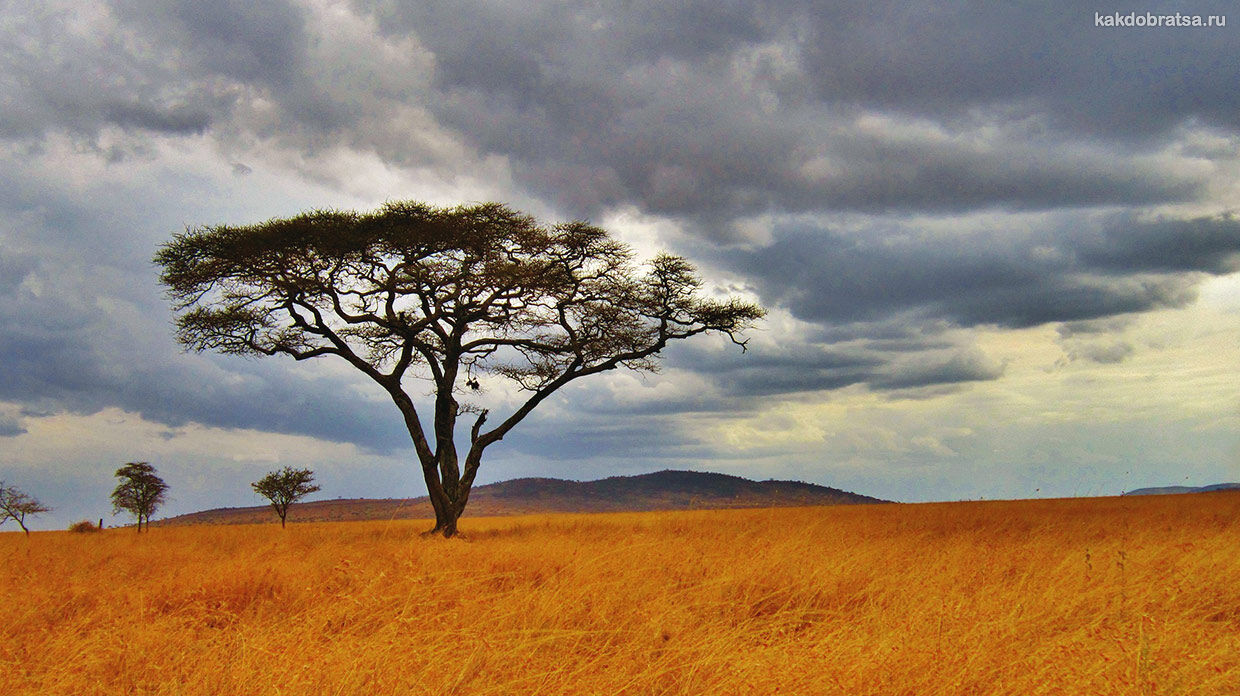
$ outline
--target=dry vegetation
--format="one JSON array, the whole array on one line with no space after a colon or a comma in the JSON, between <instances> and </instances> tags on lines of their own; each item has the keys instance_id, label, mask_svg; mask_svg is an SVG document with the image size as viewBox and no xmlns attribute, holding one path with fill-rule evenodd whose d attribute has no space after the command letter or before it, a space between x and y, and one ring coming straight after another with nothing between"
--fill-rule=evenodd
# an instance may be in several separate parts
<instances>
[{"instance_id":1,"label":"dry vegetation","mask_svg":"<svg viewBox=\"0 0 1240 696\"><path fill-rule=\"evenodd\" d=\"M423 521L248 526L159 528L140 536L127 529L82 536L65 532L0 535L4 602L0 609L0 691L9 694L745 694L1235 694L1240 686L1240 494L1140 498L466 519L462 539L420 538Z\"/></svg>"}]
</instances>

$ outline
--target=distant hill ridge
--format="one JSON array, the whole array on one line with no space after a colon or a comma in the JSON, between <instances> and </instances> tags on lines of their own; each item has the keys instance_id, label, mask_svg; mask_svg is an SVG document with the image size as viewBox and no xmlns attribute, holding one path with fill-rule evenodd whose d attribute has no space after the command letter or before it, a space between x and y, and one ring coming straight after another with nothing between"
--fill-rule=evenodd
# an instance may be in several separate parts
<instances>
[{"instance_id":1,"label":"distant hill ridge","mask_svg":"<svg viewBox=\"0 0 1240 696\"><path fill-rule=\"evenodd\" d=\"M549 478L523 478L475 487L471 493L465 517L555 512L604 512L888 503L888 501L824 486L796 481L770 480L756 481L725 474L676 470L663 471L635 476L618 476L583 482ZM431 517L428 499L424 496L412 499L342 499L313 501L296 504L290 509L289 520L303 522L384 519L417 519ZM260 505L243 508L218 508L160 520L155 524L238 524L273 521L275 517L269 506Z\"/></svg>"},{"instance_id":2,"label":"distant hill ridge","mask_svg":"<svg viewBox=\"0 0 1240 696\"><path fill-rule=\"evenodd\" d=\"M1231 483L1221 483L1198 487L1177 486L1150 487L1137 489L1123 493L1122 495L1149 495L1172 494L1199 493L1233 490L1240 490L1240 483L1233 482Z\"/></svg>"}]
</instances>

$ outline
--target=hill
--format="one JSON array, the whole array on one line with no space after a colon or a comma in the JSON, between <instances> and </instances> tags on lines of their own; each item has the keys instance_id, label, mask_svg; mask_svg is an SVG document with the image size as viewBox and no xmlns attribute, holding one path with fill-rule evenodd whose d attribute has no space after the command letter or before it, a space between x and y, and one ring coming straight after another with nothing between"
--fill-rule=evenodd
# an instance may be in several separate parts
<instances>
[{"instance_id":1,"label":"hill","mask_svg":"<svg viewBox=\"0 0 1240 696\"><path fill-rule=\"evenodd\" d=\"M717 473L666 470L637 476L620 476L585 482L548 478L524 478L475 487L470 496L466 517L527 514L551 512L606 512L806 506L881 503L890 502L867 496L804 482L772 480L758 481ZM300 522L426 518L430 516L429 500L424 496L410 499L339 499L298 503L290 509L289 520ZM199 524L237 524L271 522L275 519L268 505L238 508L220 508L182 515L158 521L158 525Z\"/></svg>"},{"instance_id":2,"label":"hill","mask_svg":"<svg viewBox=\"0 0 1240 696\"><path fill-rule=\"evenodd\" d=\"M1198 493L1213 492L1240 489L1240 483L1222 483L1199 487L1177 486L1151 487L1132 490L1121 494L1126 496Z\"/></svg>"}]
</instances>

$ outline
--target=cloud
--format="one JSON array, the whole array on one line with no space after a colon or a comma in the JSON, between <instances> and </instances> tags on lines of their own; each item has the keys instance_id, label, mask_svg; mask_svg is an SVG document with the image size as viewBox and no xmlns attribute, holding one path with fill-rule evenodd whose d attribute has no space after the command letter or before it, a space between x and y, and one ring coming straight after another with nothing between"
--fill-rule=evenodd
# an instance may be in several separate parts
<instances>
[{"instance_id":1,"label":"cloud","mask_svg":"<svg viewBox=\"0 0 1240 696\"><path fill-rule=\"evenodd\" d=\"M657 414L631 414L621 421L613 417L578 412L567 418L563 410L552 408L523 423L500 443L487 451L486 460L492 461L518 455L532 456L547 460L577 464L585 468L592 466L592 460L614 459L640 461L688 459L708 457L713 450L711 444L700 442L686 423Z\"/></svg>"},{"instance_id":2,"label":"cloud","mask_svg":"<svg viewBox=\"0 0 1240 696\"><path fill-rule=\"evenodd\" d=\"M1103 334L1119 332L1132 324L1132 318L1125 316L1088 321L1065 322L1056 327L1056 331L1061 339L1069 339L1080 336L1089 337Z\"/></svg>"},{"instance_id":3,"label":"cloud","mask_svg":"<svg viewBox=\"0 0 1240 696\"><path fill-rule=\"evenodd\" d=\"M912 389L931 386L952 385L968 382L996 380L1003 375L1003 365L976 349L955 352L948 357L935 360L920 359L897 366L886 375L873 380L872 385L879 389Z\"/></svg>"},{"instance_id":4,"label":"cloud","mask_svg":"<svg viewBox=\"0 0 1240 696\"><path fill-rule=\"evenodd\" d=\"M1122 216L1111 221L1099 234L1083 239L1078 252L1082 265L1111 273L1157 272L1202 272L1219 275L1240 271L1240 221L1233 214L1189 219L1162 218L1151 221L1141 221L1129 216Z\"/></svg>"},{"instance_id":5,"label":"cloud","mask_svg":"<svg viewBox=\"0 0 1240 696\"><path fill-rule=\"evenodd\" d=\"M174 55L182 61L181 68L229 77L245 82L279 86L295 84L304 79L307 38L307 11L301 6L280 0L255 4L238 0L224 0L207 4L183 0L166 0L154 3L129 0L114 0L111 4L118 19L125 28L150 37L157 47L164 49L175 46L179 49Z\"/></svg>"},{"instance_id":6,"label":"cloud","mask_svg":"<svg viewBox=\"0 0 1240 696\"><path fill-rule=\"evenodd\" d=\"M1068 359L1072 361L1080 359L1086 360L1100 364L1117 364L1130 357L1134 351L1133 347L1130 343L1123 341L1114 341L1103 343L1083 343L1078 345L1068 353Z\"/></svg>"},{"instance_id":7,"label":"cloud","mask_svg":"<svg viewBox=\"0 0 1240 696\"><path fill-rule=\"evenodd\" d=\"M1130 358L1136 350L1130 341L1119 337L1123 331L1133 324L1132 316L1122 316L1098 320L1063 323L1056 328L1059 343L1064 351L1064 356L1057 364L1061 366L1080 360L1103 365L1120 363Z\"/></svg>"},{"instance_id":8,"label":"cloud","mask_svg":"<svg viewBox=\"0 0 1240 696\"><path fill-rule=\"evenodd\" d=\"M201 133L228 107L225 94L177 73L166 59L169 46L139 46L141 42L100 3L86 8L79 3L48 2L37 11L6 13L6 30L0 34L0 52L9 78L0 87L4 93L0 138L36 142L49 132L61 131L93 143L102 129L112 125L121 129L185 135Z\"/></svg>"},{"instance_id":9,"label":"cloud","mask_svg":"<svg viewBox=\"0 0 1240 696\"><path fill-rule=\"evenodd\" d=\"M1003 365L972 344L968 335L951 335L946 327L934 327L926 331L905 330L898 338L889 337L890 326L870 325L855 328L859 331L845 340L820 341L825 332L814 330L811 324L794 333L782 328L778 341L765 340L743 354L739 350L720 353L698 345L680 346L669 354L667 364L672 370L699 375L717 390L705 398L700 388L685 387L682 391L698 395L690 403L676 402L685 411L741 413L758 407L762 399L832 391L860 384L879 394L933 387L957 386L970 382L998 380L1003 374Z\"/></svg>"},{"instance_id":10,"label":"cloud","mask_svg":"<svg viewBox=\"0 0 1240 696\"><path fill-rule=\"evenodd\" d=\"M163 320L151 318L113 298L99 299L86 290L75 296L62 290L57 296L42 298L23 292L6 298L0 317L0 400L19 403L34 411L90 414L116 406L172 428L194 422L216 426L312 435L333 441L352 442L366 449L384 451L409 446L394 408L365 398L354 380L270 361L250 362L181 354Z\"/></svg>"},{"instance_id":11,"label":"cloud","mask_svg":"<svg viewBox=\"0 0 1240 696\"><path fill-rule=\"evenodd\" d=\"M17 436L26 433L27 431L20 419L11 416L6 414L0 413L0 438Z\"/></svg>"},{"instance_id":12,"label":"cloud","mask_svg":"<svg viewBox=\"0 0 1240 696\"><path fill-rule=\"evenodd\" d=\"M1183 126L1234 127L1234 95L1224 93L1221 57L1238 53L1225 33L1102 32L1092 27L1092 15L1067 4L1037 9L997 7L983 3L902 5L845 3L826 8L806 3L755 4L743 8L715 3L682 3L673 10L623 3L540 6L537 10L485 3L392 3L358 3L389 37L414 35L435 56L432 113L474 147L516 160L519 181L578 214L595 215L607 208L631 203L649 212L697 221L710 230L733 217L770 210L959 211L982 207L1024 209L1194 200L1208 175L1198 159L1166 151L1166 137Z\"/></svg>"},{"instance_id":13,"label":"cloud","mask_svg":"<svg viewBox=\"0 0 1240 696\"><path fill-rule=\"evenodd\" d=\"M93 414L115 406L174 430L190 423L300 434L355 444L366 450L388 452L408 448L408 437L394 408L375 398L353 374L278 361L251 361L183 354L172 338L172 315L150 260L158 244L195 217L219 214L220 181L238 187L227 196L232 205L245 206L256 191L270 204L288 205L266 178L258 189L234 183L227 164L220 161L213 181L209 171L175 172L166 161L109 164L77 151L65 153L54 142L38 154L0 170L0 401L14 403L30 415Z\"/></svg>"},{"instance_id":14,"label":"cloud","mask_svg":"<svg viewBox=\"0 0 1240 696\"><path fill-rule=\"evenodd\" d=\"M826 9L807 3L735 5L718 3L545 5L534 8L475 2L250 3L116 0L79 19L68 4L14 18L18 28L3 38L11 74L0 137L35 139L59 129L95 143L108 126L131 134L210 134L231 149L243 149L265 140L310 153L341 146L374 152L392 166L427 167L451 177L470 159L504 158L521 186L576 216L598 216L623 205L694 223L700 232L725 237L734 218L768 212L1038 210L1069 206L1138 205L1198 200L1215 172L1208 164L1231 156L1176 148L1177 129L1234 128L1235 96L1225 88L1240 59L1226 32L1105 32L1074 6L999 8L984 3L903 5L844 3ZM98 86L91 66L104 66L110 83ZM1089 121L1089 114L1106 114L1107 123Z\"/></svg>"},{"instance_id":15,"label":"cloud","mask_svg":"<svg viewBox=\"0 0 1240 696\"><path fill-rule=\"evenodd\" d=\"M720 256L729 267L749 273L767 305L786 305L798 319L828 325L878 322L899 318L907 321L942 320L961 326L994 325L1019 328L1053 322L1089 320L1186 304L1194 298L1193 287L1208 274L1222 274L1234 268L1240 248L1240 222L1228 216L1146 222L1126 214L1097 217L1073 215L1036 221L1036 228L1010 220L1013 229L987 226L955 233L933 233L902 222L874 223L856 232L838 229L810 220L778 224L771 243L758 248L724 250Z\"/></svg>"},{"instance_id":16,"label":"cloud","mask_svg":"<svg viewBox=\"0 0 1240 696\"><path fill-rule=\"evenodd\" d=\"M1067 130L1088 136L1133 141L1157 138L1190 118L1232 129L1240 125L1237 95L1223 86L1238 77L1237 48L1230 29L1110 30L1094 27L1095 9L1068 2L999 5L983 2L923 2L915 5L888 1L842 3L810 20L802 62L818 97L953 120L967 120L980 108L1005 110L1015 117L1035 117L1048 129ZM1182 4L1152 1L1138 6L1120 2L1106 11L1185 12ZM1228 14L1229 3L1209 0L1192 5L1193 14Z\"/></svg>"}]
</instances>

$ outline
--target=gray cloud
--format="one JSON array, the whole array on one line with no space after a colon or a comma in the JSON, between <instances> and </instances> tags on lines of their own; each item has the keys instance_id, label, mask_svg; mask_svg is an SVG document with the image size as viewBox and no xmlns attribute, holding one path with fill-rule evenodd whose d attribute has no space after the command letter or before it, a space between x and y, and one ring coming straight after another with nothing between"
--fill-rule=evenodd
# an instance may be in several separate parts
<instances>
[{"instance_id":1,"label":"gray cloud","mask_svg":"<svg viewBox=\"0 0 1240 696\"><path fill-rule=\"evenodd\" d=\"M210 124L211 118L209 113L182 105L163 108L147 104L132 102L113 102L101 104L104 118L109 122L124 128L135 128L148 131L176 134L197 134L205 131Z\"/></svg>"},{"instance_id":2,"label":"gray cloud","mask_svg":"<svg viewBox=\"0 0 1240 696\"><path fill-rule=\"evenodd\" d=\"M1101 364L1116 364L1122 362L1133 354L1134 350L1130 343L1123 341L1114 341L1101 343L1083 343L1078 345L1068 353L1068 359L1073 361L1081 359Z\"/></svg>"},{"instance_id":3,"label":"gray cloud","mask_svg":"<svg viewBox=\"0 0 1240 696\"><path fill-rule=\"evenodd\" d=\"M57 7L54 3L40 11L6 13L7 30L0 34L0 62L8 78L1 84L0 139L39 141L48 132L65 132L92 142L103 128L113 125L122 129L179 135L201 133L228 108L229 98L213 86L177 72L174 61L169 61L172 45L145 46L146 50L136 50L143 42L122 27L112 32L104 5L85 8L79 5Z\"/></svg>"},{"instance_id":4,"label":"gray cloud","mask_svg":"<svg viewBox=\"0 0 1240 696\"><path fill-rule=\"evenodd\" d=\"M23 254L16 254L11 250L0 248L0 291L5 293L12 292L18 287L35 267L36 263L33 257Z\"/></svg>"},{"instance_id":5,"label":"gray cloud","mask_svg":"<svg viewBox=\"0 0 1240 696\"><path fill-rule=\"evenodd\" d=\"M1227 32L1107 32L1094 28L1092 14L1070 4L1033 7L986 4L838 3L829 8L799 4L680 3L671 11L624 3L530 8L482 3L361 3L390 35L415 34L436 56L434 113L480 149L517 158L520 181L579 214L592 215L611 205L633 202L645 210L716 225L730 217L768 210L959 210L995 206L1023 209L1188 200L1201 194L1201 175L1173 172L1143 158L1163 149L1173 128L1194 122L1234 128L1234 100L1221 56L1238 57Z\"/></svg>"},{"instance_id":6,"label":"gray cloud","mask_svg":"<svg viewBox=\"0 0 1240 696\"><path fill-rule=\"evenodd\" d=\"M1094 337L1101 334L1115 333L1124 329L1132 323L1132 318L1122 316L1098 320L1065 322L1056 327L1056 331L1061 339L1070 339L1076 337Z\"/></svg>"},{"instance_id":7,"label":"gray cloud","mask_svg":"<svg viewBox=\"0 0 1240 696\"><path fill-rule=\"evenodd\" d=\"M1194 299L1193 286L1206 274L1228 272L1240 251L1240 223L1229 216L1188 220L1143 222L1125 214L1099 219L1073 217L1031 233L998 229L972 235L930 235L902 226L870 228L860 233L839 232L809 223L778 226L772 244L756 249L723 251L724 260L754 277L767 304L788 306L799 319L826 324L881 321L894 317L939 320L966 326L990 324L1017 328L1059 321L1079 321L1182 305Z\"/></svg>"},{"instance_id":8,"label":"gray cloud","mask_svg":"<svg viewBox=\"0 0 1240 696\"><path fill-rule=\"evenodd\" d=\"M1237 48L1227 31L1109 32L1092 27L1092 14L1071 6L845 3L826 8L800 3L718 3L554 5L358 2L358 10L378 24L384 43L349 50L349 36L298 3L115 2L98 8L97 35L75 27L70 11L15 16L18 30L4 34L0 48L9 75L0 137L33 139L57 129L92 138L105 126L160 134L214 133L241 146L258 136L308 151L344 144L373 150L392 164L452 167L431 143L439 126L484 154L509 156L519 183L577 215L595 216L621 203L719 229L734 217L769 211L961 211L984 207L1029 209L1192 200L1202 194L1206 169L1164 167L1164 150L1176 127L1199 124L1234 130Z\"/></svg>"},{"instance_id":9,"label":"gray cloud","mask_svg":"<svg viewBox=\"0 0 1240 696\"><path fill-rule=\"evenodd\" d=\"M698 346L680 346L669 354L669 366L688 371L708 373L725 395L733 397L758 397L835 389L869 381L889 361L887 356L875 351L858 348L838 348L790 337L778 345L768 346L742 354L738 351L728 351L725 355L708 354Z\"/></svg>"},{"instance_id":10,"label":"gray cloud","mask_svg":"<svg viewBox=\"0 0 1240 696\"><path fill-rule=\"evenodd\" d=\"M1132 324L1132 317L1113 317L1089 321L1067 322L1057 326L1058 341L1064 350L1064 357L1058 362L1061 366L1071 362L1082 360L1099 364L1118 364L1132 356L1135 350L1131 342L1112 337Z\"/></svg>"},{"instance_id":11,"label":"gray cloud","mask_svg":"<svg viewBox=\"0 0 1240 696\"><path fill-rule=\"evenodd\" d=\"M888 374L872 380L872 384L875 388L887 390L908 389L946 385L953 385L967 382L995 380L1002 376L1005 367L977 349L959 351L939 360L919 360L895 367Z\"/></svg>"},{"instance_id":12,"label":"gray cloud","mask_svg":"<svg viewBox=\"0 0 1240 696\"><path fill-rule=\"evenodd\" d=\"M1184 272L1199 271L1219 275L1240 271L1240 220L1230 214L1214 217L1202 217L1186 220L1164 219L1148 222L1140 222L1121 218L1105 228L1101 234L1082 239L1079 251L1080 262L1087 267L1113 273L1154 272Z\"/></svg>"},{"instance_id":13,"label":"gray cloud","mask_svg":"<svg viewBox=\"0 0 1240 696\"><path fill-rule=\"evenodd\" d=\"M1095 28L1094 12L1229 14L1231 3L1205 0L1187 7L1177 2L1114 2L1101 9L1069 2L1035 3L940 2L911 5L892 1L840 3L811 22L803 56L805 69L819 98L967 121L978 107L1006 110L1016 117L1035 117L1051 129L1069 129L1089 136L1135 140L1157 137L1190 118L1231 129L1240 125L1237 93L1227 87L1240 77L1234 28L1137 30Z\"/></svg>"},{"instance_id":14,"label":"gray cloud","mask_svg":"<svg viewBox=\"0 0 1240 696\"><path fill-rule=\"evenodd\" d=\"M0 437L11 437L23 434L27 432L27 430L19 419L6 415L0 413Z\"/></svg>"},{"instance_id":15,"label":"gray cloud","mask_svg":"<svg viewBox=\"0 0 1240 696\"><path fill-rule=\"evenodd\" d=\"M746 412L765 398L828 391L860 384L884 393L928 387L961 385L970 382L995 380L1002 377L1004 366L958 338L946 339L947 325L927 321L919 325L878 322L864 325L850 324L841 330L811 329L799 335L783 333L777 341L767 341L745 353L738 351L712 352L700 342L668 348L666 359L669 368L702 375L718 387L718 395L690 394L666 407L682 413L708 412L719 414ZM583 405L583 410L604 413L649 412L650 406L635 404L621 410L593 403ZM666 404L655 404L653 408L659 410Z\"/></svg>"},{"instance_id":16,"label":"gray cloud","mask_svg":"<svg viewBox=\"0 0 1240 696\"><path fill-rule=\"evenodd\" d=\"M307 44L306 11L297 5L281 0L259 3L230 0L202 3L185 0L165 0L153 3L130 0L113 0L112 6L125 26L140 29L167 58L171 49L199 72L230 77L244 82L278 86L299 83L305 78L305 57Z\"/></svg>"},{"instance_id":17,"label":"gray cloud","mask_svg":"<svg viewBox=\"0 0 1240 696\"><path fill-rule=\"evenodd\" d=\"M571 420L551 420L537 416L524 423L486 454L488 458L495 459L518 454L530 455L554 461L585 462L598 458L616 458L638 460L669 460L708 457L712 448L693 439L692 433L682 429L685 423L654 414L632 414L621 421L605 414L594 415L577 412Z\"/></svg>"},{"instance_id":18,"label":"gray cloud","mask_svg":"<svg viewBox=\"0 0 1240 696\"><path fill-rule=\"evenodd\" d=\"M304 366L291 367L270 361L248 362L182 355L173 343L166 321L154 317L135 316L134 308L104 309L117 299L101 302L87 291L76 295L63 290L56 296L42 299L25 292L0 296L0 400L23 404L33 412L65 412L88 414L113 406L140 414L148 420L174 427L196 422L214 426L300 434L353 443L379 452L408 446L407 438L393 407L363 399L350 380L319 375Z\"/></svg>"}]
</instances>

